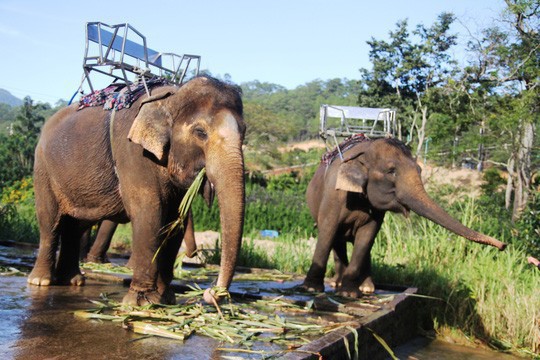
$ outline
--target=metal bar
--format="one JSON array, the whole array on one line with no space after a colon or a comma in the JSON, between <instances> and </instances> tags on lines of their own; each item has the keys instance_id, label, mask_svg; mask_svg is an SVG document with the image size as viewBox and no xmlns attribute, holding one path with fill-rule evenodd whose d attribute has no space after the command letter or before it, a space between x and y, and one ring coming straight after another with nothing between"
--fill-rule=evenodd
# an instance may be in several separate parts
<instances>
[{"instance_id":1,"label":"metal bar","mask_svg":"<svg viewBox=\"0 0 540 360\"><path fill-rule=\"evenodd\" d=\"M184 81L187 74L192 68L198 76L200 69L200 56L185 54L181 56L173 53L161 53L148 48L146 37L137 30L127 23L111 25L99 22L88 22L86 31L84 65L86 75L93 70L97 70L97 66L110 66L110 72L99 71L100 73L109 75L116 79L130 83L127 72L133 73L139 76L157 76L152 71L162 77L169 73L173 75L173 82L180 83ZM90 41L97 43L99 57L91 56ZM172 68L163 62L165 54L171 57ZM142 39L142 45L129 39L134 34ZM115 55L117 50L119 54L119 59L111 59L111 53ZM115 75L114 71L121 71L121 75ZM193 60L197 60L195 69L194 64ZM95 60L96 64L90 64ZM185 69L181 68L185 63ZM177 68L178 60L180 63Z\"/></svg>"}]
</instances>

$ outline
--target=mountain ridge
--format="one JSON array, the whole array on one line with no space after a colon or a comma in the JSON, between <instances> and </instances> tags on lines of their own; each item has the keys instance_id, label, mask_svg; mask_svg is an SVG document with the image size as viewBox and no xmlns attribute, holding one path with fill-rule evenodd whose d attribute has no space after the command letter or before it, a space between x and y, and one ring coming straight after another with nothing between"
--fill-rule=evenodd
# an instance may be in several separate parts
<instances>
[{"instance_id":1,"label":"mountain ridge","mask_svg":"<svg viewBox=\"0 0 540 360\"><path fill-rule=\"evenodd\" d=\"M14 107L19 106L23 104L23 100L20 99L13 95L8 91L4 89L0 88L0 103L4 103L10 105L8 106Z\"/></svg>"}]
</instances>

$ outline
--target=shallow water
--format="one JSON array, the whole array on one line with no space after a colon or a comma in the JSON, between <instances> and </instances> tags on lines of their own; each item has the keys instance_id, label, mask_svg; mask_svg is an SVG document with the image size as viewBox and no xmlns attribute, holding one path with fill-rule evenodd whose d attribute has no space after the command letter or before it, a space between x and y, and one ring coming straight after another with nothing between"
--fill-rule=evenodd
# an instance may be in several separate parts
<instances>
[{"instance_id":1,"label":"shallow water","mask_svg":"<svg viewBox=\"0 0 540 360\"><path fill-rule=\"evenodd\" d=\"M478 348L469 347L453 344L437 339L433 340L427 338L419 337L395 349L395 353L398 358L402 360L407 359L430 360L434 359L441 360L492 360L496 359L501 360L513 360L524 359L514 355Z\"/></svg>"}]
</instances>

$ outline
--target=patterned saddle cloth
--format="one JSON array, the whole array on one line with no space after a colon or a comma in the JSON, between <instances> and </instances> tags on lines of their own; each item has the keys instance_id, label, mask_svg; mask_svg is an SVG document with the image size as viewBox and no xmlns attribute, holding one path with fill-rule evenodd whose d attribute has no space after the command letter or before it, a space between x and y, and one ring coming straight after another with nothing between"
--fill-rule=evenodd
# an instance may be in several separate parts
<instances>
[{"instance_id":1,"label":"patterned saddle cloth","mask_svg":"<svg viewBox=\"0 0 540 360\"><path fill-rule=\"evenodd\" d=\"M329 151L322 156L321 162L327 166L328 166L338 157L340 152L343 154L346 151L350 149L359 143L367 141L372 141L363 134L356 134L347 138L343 141L336 147L333 150Z\"/></svg>"},{"instance_id":2,"label":"patterned saddle cloth","mask_svg":"<svg viewBox=\"0 0 540 360\"><path fill-rule=\"evenodd\" d=\"M103 105L103 110L109 110L113 109L118 110L125 108L129 108L136 100L146 92L143 82L137 82L128 86L124 84L117 84L113 83L104 89L95 91L82 97L79 101L79 110L89 107L99 106ZM170 84L169 80L162 78L156 78L145 81L149 90L156 87Z\"/></svg>"}]
</instances>

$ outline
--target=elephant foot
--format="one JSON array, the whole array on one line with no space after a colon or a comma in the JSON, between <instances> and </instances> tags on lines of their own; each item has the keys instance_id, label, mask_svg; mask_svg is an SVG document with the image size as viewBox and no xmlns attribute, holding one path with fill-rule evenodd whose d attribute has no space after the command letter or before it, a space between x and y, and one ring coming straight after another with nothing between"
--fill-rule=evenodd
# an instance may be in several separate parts
<instances>
[{"instance_id":1,"label":"elephant foot","mask_svg":"<svg viewBox=\"0 0 540 360\"><path fill-rule=\"evenodd\" d=\"M88 254L85 260L87 262L97 263L101 264L110 263L110 261L106 255L102 256L95 256L91 254Z\"/></svg>"},{"instance_id":2,"label":"elephant foot","mask_svg":"<svg viewBox=\"0 0 540 360\"><path fill-rule=\"evenodd\" d=\"M365 294L369 294L374 293L375 289L375 286L371 277L372 276L369 276L363 281L359 288L360 291Z\"/></svg>"},{"instance_id":3,"label":"elephant foot","mask_svg":"<svg viewBox=\"0 0 540 360\"><path fill-rule=\"evenodd\" d=\"M323 283L312 281L306 279L303 284L296 286L294 289L301 291L308 292L324 292L325 288Z\"/></svg>"},{"instance_id":4,"label":"elephant foot","mask_svg":"<svg viewBox=\"0 0 540 360\"><path fill-rule=\"evenodd\" d=\"M334 288L339 288L341 286L342 278L336 275L335 277L330 280L330 286Z\"/></svg>"},{"instance_id":5,"label":"elephant foot","mask_svg":"<svg viewBox=\"0 0 540 360\"><path fill-rule=\"evenodd\" d=\"M32 285L43 286L48 286L52 284L52 273L49 268L38 267L34 267L34 268L31 272L28 277L27 282Z\"/></svg>"},{"instance_id":6,"label":"elephant foot","mask_svg":"<svg viewBox=\"0 0 540 360\"><path fill-rule=\"evenodd\" d=\"M124 297L122 302L127 305L134 306L142 306L152 304L163 304L172 305L176 304L176 298L174 293L171 289L167 288L161 295L156 288L146 289L140 289L136 287L132 286L128 289L128 293Z\"/></svg>"},{"instance_id":7,"label":"elephant foot","mask_svg":"<svg viewBox=\"0 0 540 360\"><path fill-rule=\"evenodd\" d=\"M63 276L57 278L56 283L59 285L66 285L81 286L85 285L85 282L86 278L79 272L78 272L73 275Z\"/></svg>"},{"instance_id":8,"label":"elephant foot","mask_svg":"<svg viewBox=\"0 0 540 360\"><path fill-rule=\"evenodd\" d=\"M336 291L336 295L338 295L344 297L354 298L358 298L362 297L363 294L357 286L351 287L343 287L343 286Z\"/></svg>"},{"instance_id":9,"label":"elephant foot","mask_svg":"<svg viewBox=\"0 0 540 360\"><path fill-rule=\"evenodd\" d=\"M360 289L359 282L357 281L344 279L342 282L341 286L336 290L336 295L352 298L358 298L362 297L363 293Z\"/></svg>"}]
</instances>

